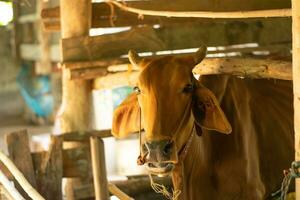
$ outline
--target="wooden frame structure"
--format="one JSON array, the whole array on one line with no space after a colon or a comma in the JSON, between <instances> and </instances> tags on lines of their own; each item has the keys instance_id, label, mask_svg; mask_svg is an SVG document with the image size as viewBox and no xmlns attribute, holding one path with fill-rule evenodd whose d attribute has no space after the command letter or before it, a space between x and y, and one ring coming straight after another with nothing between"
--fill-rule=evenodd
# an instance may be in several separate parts
<instances>
[{"instance_id":1,"label":"wooden frame structure","mask_svg":"<svg viewBox=\"0 0 300 200\"><path fill-rule=\"evenodd\" d=\"M141 52L150 52L152 56L161 56L153 53L163 50L170 50L169 45L165 45L154 36L153 29L137 28L124 33L118 33L114 35L90 37L89 32L90 28L115 26L120 27L145 24L154 26L158 21L169 24L175 23L173 18L157 18L147 16L152 15L156 16L156 12L150 9L155 5L149 6L133 2L133 8L114 1L108 1L110 7L103 3L91 3L91 0L61 0L60 7L42 10L43 26L49 31L61 31L62 35L61 47L63 78L63 101L59 118L62 133L67 132L84 132L89 129L90 113L89 109L90 93L93 79L98 78L94 83L94 87L106 87L107 82L111 84L132 83L139 72L127 63L127 59L121 56L129 49L119 48L119 43L124 43ZM251 58L243 59L237 58L223 59L219 58L207 59L194 69L194 73L202 75L209 74L221 74L225 73L256 78L275 78L293 81L294 89L294 100L295 160L300 162L300 3L296 0L292 0L292 9L285 8L258 12L229 12L225 13L203 12L176 12L176 5L171 12L166 12L160 16L184 17L188 15L188 19L176 19L176 22L197 21L192 17L219 18L276 17L292 17L292 33L293 63L286 61L279 61ZM92 137L91 142L92 153L99 154L99 141ZM99 182L103 181L103 169L99 169L102 174L97 171L93 171L99 179L95 181L95 187L100 186ZM296 179L296 199L300 200L300 180ZM107 186L103 194L95 192L97 199L107 199ZM171 50L175 50L179 47L187 48L180 43L174 43ZM131 12L136 13L144 17L144 21L139 20ZM128 37L133 35L134 41L142 43L142 45L135 45ZM113 10L121 20L115 22L112 13ZM93 157L93 165L98 166L101 161ZM225 49L213 52L225 54L229 52ZM111 9L115 4L120 8ZM121 8L130 12L120 12ZM135 5L140 6L140 9L135 8ZM68 146L74 148L74 143ZM94 190L103 191L98 189Z\"/></svg>"}]
</instances>

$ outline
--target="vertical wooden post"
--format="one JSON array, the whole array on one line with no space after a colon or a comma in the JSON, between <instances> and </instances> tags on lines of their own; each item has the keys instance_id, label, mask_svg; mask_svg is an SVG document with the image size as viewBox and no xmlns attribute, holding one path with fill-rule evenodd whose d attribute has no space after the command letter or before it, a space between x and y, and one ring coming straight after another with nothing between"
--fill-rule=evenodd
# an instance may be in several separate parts
<instances>
[{"instance_id":1,"label":"vertical wooden post","mask_svg":"<svg viewBox=\"0 0 300 200\"><path fill-rule=\"evenodd\" d=\"M293 41L292 45L293 45L292 51L293 51L293 80L294 100L294 120L295 142L295 159L296 161L300 161L300 1L298 0L292 0L292 27ZM300 200L300 180L298 177L296 180L296 200Z\"/></svg>"},{"instance_id":2,"label":"vertical wooden post","mask_svg":"<svg viewBox=\"0 0 300 200\"><path fill-rule=\"evenodd\" d=\"M95 194L96 200L109 200L108 187L106 172L105 158L104 149L104 144L102 139L97 137L90 137L90 141L91 155L92 161L93 177Z\"/></svg>"},{"instance_id":3,"label":"vertical wooden post","mask_svg":"<svg viewBox=\"0 0 300 200\"><path fill-rule=\"evenodd\" d=\"M49 33L46 32L43 27L42 20L40 16L43 8L46 8L48 5L50 3L43 0L38 0L36 3L36 8L39 18L36 23L37 23L37 34L39 42L41 49L41 59L38 61L36 61L35 70L37 74L46 74L46 75L51 73L51 67L50 48L50 37Z\"/></svg>"},{"instance_id":4,"label":"vertical wooden post","mask_svg":"<svg viewBox=\"0 0 300 200\"><path fill-rule=\"evenodd\" d=\"M67 70L63 68L62 73L62 105L61 105L56 123L60 124L60 132L84 131L88 129L90 121L90 92L91 84L89 81L79 80L69 80ZM61 28L62 38L70 38L80 36L88 36L90 27L91 15L91 0L60 0ZM67 199L74 199L73 194L73 189L72 185L76 185L74 181L67 187ZM67 61L65 57L62 57L62 62L71 61L76 58L70 58L70 56ZM72 148L78 145L74 144L64 145L65 148Z\"/></svg>"}]
</instances>

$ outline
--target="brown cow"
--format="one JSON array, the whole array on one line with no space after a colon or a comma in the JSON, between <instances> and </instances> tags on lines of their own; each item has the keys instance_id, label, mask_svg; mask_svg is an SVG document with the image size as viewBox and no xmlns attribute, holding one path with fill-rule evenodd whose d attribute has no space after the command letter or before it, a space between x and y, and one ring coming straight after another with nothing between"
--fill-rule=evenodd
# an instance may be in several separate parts
<instances>
[{"instance_id":1,"label":"brown cow","mask_svg":"<svg viewBox=\"0 0 300 200\"><path fill-rule=\"evenodd\" d=\"M293 124L292 89L291 82L286 81L241 79L224 75L216 76L202 76L198 82L192 75L192 68L205 57L205 49L201 47L195 56L185 56L179 57L169 56L155 59L141 60L136 53L130 52L129 57L132 64L141 67L141 71L135 91L115 110L112 129L114 136L121 138L139 130L140 111L141 109L141 126L145 131L142 148L147 168L150 173L164 175L171 173L175 189L181 190L180 199L191 200L247 200L266 199L270 198L270 194L280 188L282 177L282 170L288 168L293 158Z\"/></svg>"}]
</instances>

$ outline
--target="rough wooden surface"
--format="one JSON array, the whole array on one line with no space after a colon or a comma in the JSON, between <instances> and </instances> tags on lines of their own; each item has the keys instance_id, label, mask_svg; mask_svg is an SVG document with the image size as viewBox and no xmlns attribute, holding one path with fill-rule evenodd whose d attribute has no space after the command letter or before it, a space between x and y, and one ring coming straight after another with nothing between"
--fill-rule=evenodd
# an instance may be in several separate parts
<instances>
[{"instance_id":1,"label":"rough wooden surface","mask_svg":"<svg viewBox=\"0 0 300 200\"><path fill-rule=\"evenodd\" d=\"M109 199L108 188L107 176L106 172L104 143L102 139L97 137L90 137L90 143L92 162L93 180L94 184L95 198L97 200L107 200Z\"/></svg>"},{"instance_id":2,"label":"rough wooden surface","mask_svg":"<svg viewBox=\"0 0 300 200\"><path fill-rule=\"evenodd\" d=\"M60 160L64 160L63 161L61 168L62 168L62 177L67 178L79 178L90 177L92 176L91 171L91 164L90 151L88 146L82 146L80 147L68 149L64 149L62 152L62 159L58 156L57 160L53 159L49 164L45 161L45 157L49 158L49 154L47 151L43 152L38 152L32 153L34 164L36 171L42 175L43 175L46 168L47 170L49 169L41 166L48 166L44 164L47 163L51 170L51 168L52 164L54 170L58 170L57 178L59 176L61 172L58 167L60 166ZM51 156L59 153L58 150L57 145L56 143L55 151ZM49 160L48 158L46 161ZM43 169L44 171L41 170Z\"/></svg>"},{"instance_id":3,"label":"rough wooden surface","mask_svg":"<svg viewBox=\"0 0 300 200\"><path fill-rule=\"evenodd\" d=\"M205 59L193 69L193 73L201 75L224 74L236 75L237 76L255 78L269 78L287 80L292 80L292 63L290 62L274 60L261 59L241 58L215 58L213 59Z\"/></svg>"},{"instance_id":4,"label":"rough wooden surface","mask_svg":"<svg viewBox=\"0 0 300 200\"><path fill-rule=\"evenodd\" d=\"M292 0L292 13L293 17L292 18L293 22L292 25L293 25L292 29L293 35L293 80L294 100L294 120L295 142L295 159L296 161L300 161L300 2L297 0ZM296 177L296 200L300 200L300 179Z\"/></svg>"},{"instance_id":5,"label":"rough wooden surface","mask_svg":"<svg viewBox=\"0 0 300 200\"><path fill-rule=\"evenodd\" d=\"M30 150L29 146L29 142L28 135L26 130L25 130L20 131L11 133L6 136L6 140L8 148L9 156L10 158L16 166L24 175L28 182L35 188L37 188L37 187L34 168ZM30 199L30 198L27 194L22 188L16 180L14 180L16 187L19 191L26 199Z\"/></svg>"},{"instance_id":6,"label":"rough wooden surface","mask_svg":"<svg viewBox=\"0 0 300 200\"><path fill-rule=\"evenodd\" d=\"M62 73L63 94L62 95L62 104L60 108L56 123L60 124L60 132L83 131L89 129L91 113L90 114L91 91L91 84L89 81L77 80L69 80L68 71L63 68ZM72 0L72 3L68 0L60 0L61 28L62 26L61 34L63 39L86 36L88 36L91 25L90 21L91 15L91 0ZM74 185L80 185L80 180L72 180L67 183L65 190L68 200L74 200L73 191ZM76 57L65 57L62 53L62 62L76 60ZM63 146L67 148L73 148L79 145L72 143ZM65 51L64 46L61 51Z\"/></svg>"},{"instance_id":7,"label":"rough wooden surface","mask_svg":"<svg viewBox=\"0 0 300 200\"><path fill-rule=\"evenodd\" d=\"M52 137L51 141L52 139L51 145L49 151L43 154L41 154L40 161L38 166L36 165L36 169L35 170L37 174L37 183L39 192L46 198L44 199L49 199L62 200L62 189L63 167L63 157L62 142L63 142L62 138L56 137Z\"/></svg>"},{"instance_id":8,"label":"rough wooden surface","mask_svg":"<svg viewBox=\"0 0 300 200\"><path fill-rule=\"evenodd\" d=\"M70 60L75 61L88 61L95 60L103 58L107 58L118 57L123 54L127 54L129 47L138 51L158 51L165 48L165 47L162 41L156 37L153 29L149 27L140 27L142 28L133 29L129 31L115 34L111 34L99 36L89 37L91 36L75 37L62 40L62 56L66 61Z\"/></svg>"}]
</instances>

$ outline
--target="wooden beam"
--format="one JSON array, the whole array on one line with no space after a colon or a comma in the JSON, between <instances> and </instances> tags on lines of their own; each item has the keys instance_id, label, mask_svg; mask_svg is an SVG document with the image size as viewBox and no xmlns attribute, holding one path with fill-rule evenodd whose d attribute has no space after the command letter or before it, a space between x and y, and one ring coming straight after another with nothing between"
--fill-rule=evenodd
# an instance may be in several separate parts
<instances>
[{"instance_id":1,"label":"wooden beam","mask_svg":"<svg viewBox=\"0 0 300 200\"><path fill-rule=\"evenodd\" d=\"M93 79L99 77L105 76L108 73L106 68L92 67L91 68L73 69L68 69L69 73L69 79L72 80L86 80Z\"/></svg>"},{"instance_id":2,"label":"wooden beam","mask_svg":"<svg viewBox=\"0 0 300 200\"><path fill-rule=\"evenodd\" d=\"M106 76L98 78L97 77L94 81L93 88L96 89L112 89L118 87L130 85L128 86L134 86L136 83L139 73L137 72L120 72L118 73L110 74Z\"/></svg>"},{"instance_id":3,"label":"wooden beam","mask_svg":"<svg viewBox=\"0 0 300 200\"><path fill-rule=\"evenodd\" d=\"M93 178L95 195L95 199L98 200L108 200L109 198L108 189L108 185L106 172L104 143L102 139L97 137L90 137L90 143L92 162Z\"/></svg>"},{"instance_id":4,"label":"wooden beam","mask_svg":"<svg viewBox=\"0 0 300 200\"><path fill-rule=\"evenodd\" d=\"M10 159L13 161L16 166L24 175L29 183L35 188L37 188L35 173L33 165L33 163L29 146L29 140L28 135L26 129L21 131L11 133L6 136L6 140L8 148L9 154ZM27 199L31 199L30 198L16 179L14 179L14 183L19 192Z\"/></svg>"},{"instance_id":5,"label":"wooden beam","mask_svg":"<svg viewBox=\"0 0 300 200\"><path fill-rule=\"evenodd\" d=\"M154 16L171 17L192 18L190 17L197 18L214 18L212 19L219 18L244 18L275 17L290 17L291 15L291 9L282 9L266 10L244 11L231 11L223 12L201 11L180 11L158 10L149 10L141 9L129 6L121 2L118 2L114 0L111 0L108 2L116 6L125 11L135 13L140 16L143 15Z\"/></svg>"},{"instance_id":6,"label":"wooden beam","mask_svg":"<svg viewBox=\"0 0 300 200\"><path fill-rule=\"evenodd\" d=\"M166 48L161 40L155 36L155 33L153 29L148 27L143 27L141 28L133 29L127 32L90 37L91 36L75 37L62 40L62 54L63 58L67 61L88 61L100 59L105 58L111 58L118 57L123 54L127 54L129 47L138 51L158 51Z\"/></svg>"},{"instance_id":7,"label":"wooden beam","mask_svg":"<svg viewBox=\"0 0 300 200\"><path fill-rule=\"evenodd\" d=\"M291 62L285 61L264 59L244 58L206 58L199 64L193 69L193 73L201 75L220 74L228 74L245 77L252 78L269 78L287 80L292 80L292 66ZM136 83L139 73L138 71L126 72L128 69L123 64L119 67L118 65L112 66L110 70L119 71L123 70L124 72L109 73L105 76L97 78L95 78L93 86L94 89L110 89L127 85L134 86Z\"/></svg>"},{"instance_id":8,"label":"wooden beam","mask_svg":"<svg viewBox=\"0 0 300 200\"><path fill-rule=\"evenodd\" d=\"M293 81L294 103L294 121L295 141L295 161L300 161L300 2L296 0L292 0L292 22L293 44ZM300 179L296 177L296 199L299 200L300 198Z\"/></svg>"},{"instance_id":9,"label":"wooden beam","mask_svg":"<svg viewBox=\"0 0 300 200\"><path fill-rule=\"evenodd\" d=\"M119 181L112 181L109 183L116 185L122 191L126 194L132 197L142 194L150 192L153 192L153 189L151 187L150 181L148 176L138 176L136 177L129 177L129 179L124 181L125 180ZM92 184L88 184L75 189L75 197L78 199L86 199L94 197L94 188ZM154 181L154 182L162 184L168 187L172 185L170 178L153 177Z\"/></svg>"},{"instance_id":10,"label":"wooden beam","mask_svg":"<svg viewBox=\"0 0 300 200\"><path fill-rule=\"evenodd\" d=\"M292 66L291 62L282 61L274 60L243 58L227 58L223 59L219 58L213 59L205 59L193 69L193 73L201 75L224 74L236 75L237 76L255 78L269 78L287 80L292 80Z\"/></svg>"}]
</instances>

